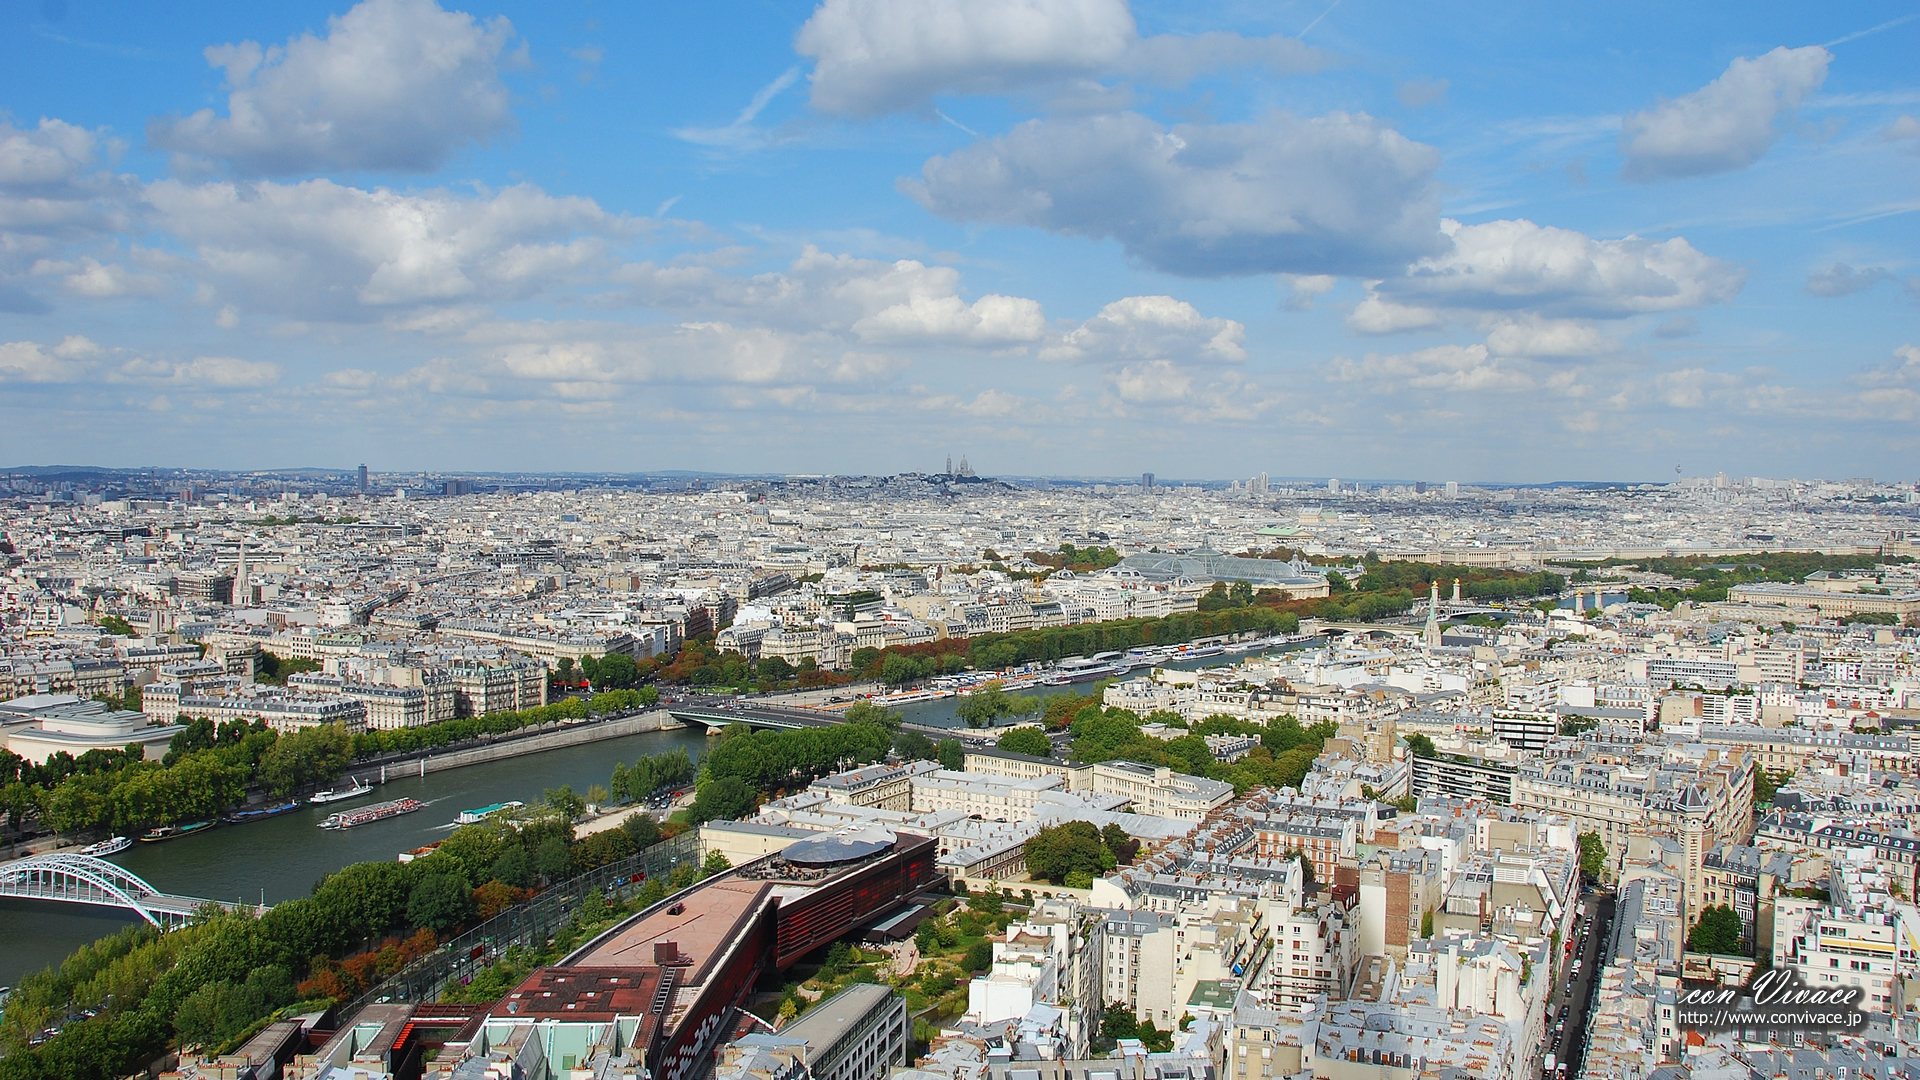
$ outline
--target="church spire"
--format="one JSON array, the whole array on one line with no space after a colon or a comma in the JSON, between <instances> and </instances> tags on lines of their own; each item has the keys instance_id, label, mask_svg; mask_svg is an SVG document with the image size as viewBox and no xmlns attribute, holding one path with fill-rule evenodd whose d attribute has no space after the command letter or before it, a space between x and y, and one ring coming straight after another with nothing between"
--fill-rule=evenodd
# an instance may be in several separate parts
<instances>
[{"instance_id":1,"label":"church spire","mask_svg":"<svg viewBox=\"0 0 1920 1080\"><path fill-rule=\"evenodd\" d=\"M1424 644L1429 647L1438 647L1443 641L1438 617L1439 595L1439 585L1437 579L1431 583L1428 614L1422 636Z\"/></svg>"}]
</instances>

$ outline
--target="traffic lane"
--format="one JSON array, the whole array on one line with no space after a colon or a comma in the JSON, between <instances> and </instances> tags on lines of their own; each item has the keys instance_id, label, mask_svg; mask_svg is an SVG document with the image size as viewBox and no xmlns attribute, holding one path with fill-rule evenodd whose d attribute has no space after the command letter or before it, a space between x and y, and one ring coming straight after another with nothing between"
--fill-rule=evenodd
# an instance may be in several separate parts
<instances>
[{"instance_id":1,"label":"traffic lane","mask_svg":"<svg viewBox=\"0 0 1920 1080\"><path fill-rule=\"evenodd\" d=\"M1581 961L1580 974L1569 977L1563 992L1560 1014L1564 1022L1553 1038L1553 1047L1557 1061L1566 1062L1569 1075L1577 1074L1583 1064L1585 1028L1604 954L1605 943L1610 939L1614 907L1612 896L1600 895L1588 899L1582 904L1586 911L1581 924L1588 929L1583 939L1577 942L1574 953Z\"/></svg>"}]
</instances>

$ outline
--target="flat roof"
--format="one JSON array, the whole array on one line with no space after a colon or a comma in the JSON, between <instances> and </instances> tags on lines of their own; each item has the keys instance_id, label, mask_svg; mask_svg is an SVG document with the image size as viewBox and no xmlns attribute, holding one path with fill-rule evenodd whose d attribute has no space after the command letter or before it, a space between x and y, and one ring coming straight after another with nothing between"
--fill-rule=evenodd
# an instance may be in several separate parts
<instances>
[{"instance_id":1,"label":"flat roof","mask_svg":"<svg viewBox=\"0 0 1920 1080\"><path fill-rule=\"evenodd\" d=\"M782 1038L805 1041L808 1049L807 1056L809 1063L840 1040L860 1021L894 995L891 987L877 984L855 984L813 1006L795 1021L782 1028L778 1034Z\"/></svg>"},{"instance_id":2,"label":"flat roof","mask_svg":"<svg viewBox=\"0 0 1920 1080\"><path fill-rule=\"evenodd\" d=\"M589 946L588 951L568 957L563 963L576 968L628 968L655 965L655 943L673 941L679 956L688 960L693 983L702 980L711 961L737 938L743 923L757 911L774 886L767 882L743 880L729 875L678 898L675 903L659 905Z\"/></svg>"}]
</instances>

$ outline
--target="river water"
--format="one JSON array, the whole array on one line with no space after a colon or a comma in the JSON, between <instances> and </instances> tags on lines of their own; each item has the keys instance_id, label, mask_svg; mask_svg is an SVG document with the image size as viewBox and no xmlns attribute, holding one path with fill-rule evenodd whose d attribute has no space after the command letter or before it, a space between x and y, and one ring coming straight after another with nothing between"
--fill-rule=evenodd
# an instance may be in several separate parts
<instances>
[{"instance_id":1,"label":"river water","mask_svg":"<svg viewBox=\"0 0 1920 1080\"><path fill-rule=\"evenodd\" d=\"M397 777L364 798L324 808L309 807L283 816L153 844L139 843L110 859L164 892L221 900L269 904L309 895L317 880L353 862L387 859L445 837L459 811L510 800L536 803L545 789L567 785L582 793L592 784L607 784L613 764L682 747L697 760L705 751L704 729L692 728L639 734L414 777ZM16 985L22 976L60 961L80 946L138 920L132 913L88 906L0 899L0 986ZM420 812L347 830L321 830L316 826L333 810L410 796L429 804ZM897 707L904 720L923 725L965 729L957 714L960 698L945 698ZM1236 664L1246 656L1225 655L1160 665L1188 669ZM1018 692L1042 698L1065 692L1088 693L1096 682L1041 687ZM1310 642L1285 645L1275 652L1319 644Z\"/></svg>"},{"instance_id":2,"label":"river water","mask_svg":"<svg viewBox=\"0 0 1920 1080\"><path fill-rule=\"evenodd\" d=\"M353 862L394 859L398 854L446 837L458 812L512 799L535 804L546 789L570 784L577 793L608 782L613 764L684 747L697 761L707 744L702 728L643 733L414 777L397 777L367 797L326 807L308 807L286 815L242 825L231 825L161 843L139 843L110 859L164 892L231 901L272 903L307 896L318 879ZM48 902L0 900L0 986L16 985L22 975L59 962L78 947L139 919L129 911ZM332 811L403 797L417 798L428 806L415 813L346 830L322 830L316 826Z\"/></svg>"}]
</instances>

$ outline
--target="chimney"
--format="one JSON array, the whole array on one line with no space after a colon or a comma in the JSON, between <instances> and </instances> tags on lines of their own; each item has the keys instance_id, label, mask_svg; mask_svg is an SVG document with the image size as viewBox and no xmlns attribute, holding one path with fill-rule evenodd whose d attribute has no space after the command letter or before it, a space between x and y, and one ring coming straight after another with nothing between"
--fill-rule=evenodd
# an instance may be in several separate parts
<instances>
[{"instance_id":1,"label":"chimney","mask_svg":"<svg viewBox=\"0 0 1920 1080\"><path fill-rule=\"evenodd\" d=\"M654 961L656 965L669 966L677 964L680 958L677 947L677 942L668 940L655 941L654 948Z\"/></svg>"}]
</instances>

